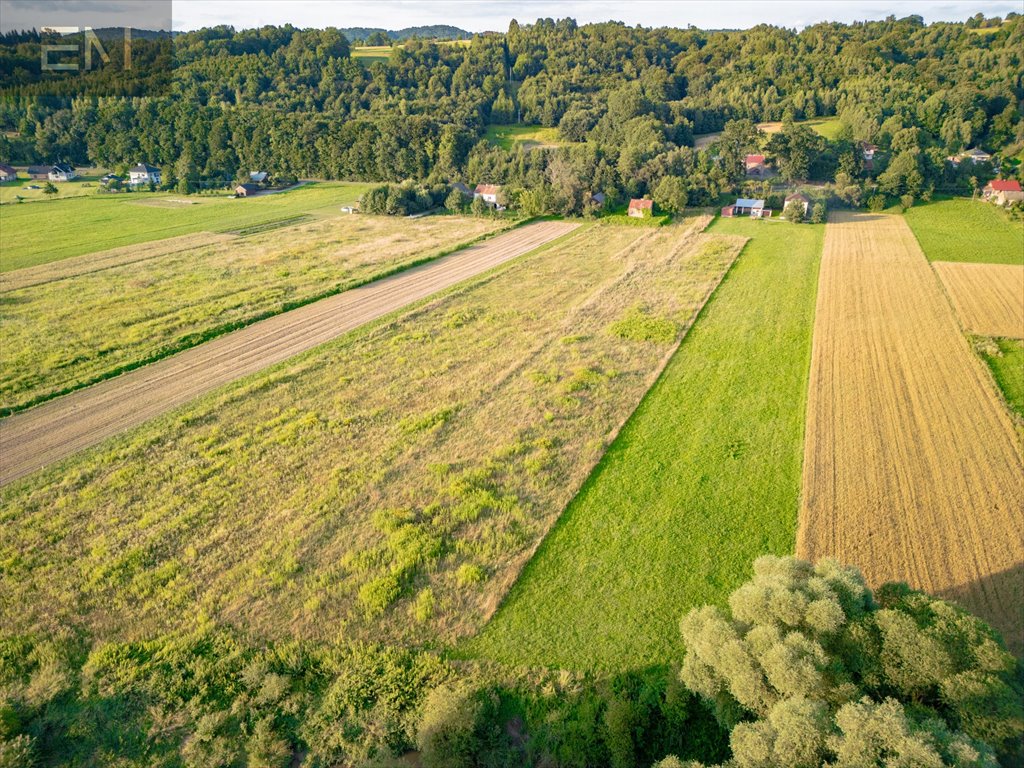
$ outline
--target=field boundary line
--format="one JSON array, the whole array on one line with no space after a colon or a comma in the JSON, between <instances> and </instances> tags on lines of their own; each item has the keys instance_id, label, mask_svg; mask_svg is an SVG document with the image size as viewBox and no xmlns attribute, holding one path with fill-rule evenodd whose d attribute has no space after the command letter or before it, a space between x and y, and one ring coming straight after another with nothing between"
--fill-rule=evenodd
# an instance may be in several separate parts
<instances>
[{"instance_id":1,"label":"field boundary line","mask_svg":"<svg viewBox=\"0 0 1024 768\"><path fill-rule=\"evenodd\" d=\"M527 225L530 221L524 221L507 228L487 233L444 249L433 254L402 263L344 285L338 285L309 297L283 303L279 308L262 312L245 319L222 324L202 332L184 336L143 358L119 366L76 383L0 409L0 424L4 418L138 369L196 347L224 335L249 326L340 294L430 263L494 237L506 234Z\"/></svg>"},{"instance_id":2,"label":"field boundary line","mask_svg":"<svg viewBox=\"0 0 1024 768\"><path fill-rule=\"evenodd\" d=\"M523 551L519 567L510 573L507 583L501 591L500 599L494 602L490 610L481 617L481 633L505 603L525 570L540 552L545 544L562 523L566 512L589 484L593 482L604 463L607 454L621 433L634 418L637 412L664 374L668 366L704 313L711 300L734 269L751 238L738 235L717 235L710 233L706 237L734 243L742 242L716 282L709 288L687 326L683 328L677 340L665 353L648 375L642 394L634 405L606 435L601 453L587 470L569 500L559 512L545 533L527 550ZM471 658L456 647L451 652L454 658ZM701 231L687 234L698 238L705 233ZM470 643L479 632L463 640ZM654 232L665 231L654 228Z\"/></svg>"}]
</instances>

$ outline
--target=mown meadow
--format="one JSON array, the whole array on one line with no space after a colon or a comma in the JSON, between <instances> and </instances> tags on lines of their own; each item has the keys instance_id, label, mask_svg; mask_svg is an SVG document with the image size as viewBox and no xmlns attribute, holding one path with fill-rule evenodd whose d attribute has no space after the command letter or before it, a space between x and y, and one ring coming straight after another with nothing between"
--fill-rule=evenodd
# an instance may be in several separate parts
<instances>
[{"instance_id":1,"label":"mown meadow","mask_svg":"<svg viewBox=\"0 0 1024 768\"><path fill-rule=\"evenodd\" d=\"M1013 220L1004 210L980 200L955 198L918 204L906 211L904 215L929 261L1024 264L1024 219Z\"/></svg>"},{"instance_id":2,"label":"mown meadow","mask_svg":"<svg viewBox=\"0 0 1024 768\"><path fill-rule=\"evenodd\" d=\"M370 185L360 183L322 182L309 184L284 192L248 199L232 199L226 196L187 196L145 192L87 196L0 206L0 273L122 246L202 231L227 232L306 215L319 216L337 214L339 207L353 204Z\"/></svg>"},{"instance_id":3,"label":"mown meadow","mask_svg":"<svg viewBox=\"0 0 1024 768\"><path fill-rule=\"evenodd\" d=\"M710 232L752 238L667 367L552 530L484 632L463 646L462 653L520 665L612 670L635 668L682 656L677 621L688 608L705 603L720 603L747 576L750 559L762 553L790 554L794 546L800 488L805 399L823 226L729 219L716 221Z\"/></svg>"},{"instance_id":4,"label":"mown meadow","mask_svg":"<svg viewBox=\"0 0 1024 768\"><path fill-rule=\"evenodd\" d=\"M191 247L165 255L55 281L0 293L0 321L4 328L4 365L0 375L0 410L11 409L96 381L114 372L195 345L221 332L453 250L508 225L495 219L439 216L408 221L391 217L339 216L241 238Z\"/></svg>"},{"instance_id":5,"label":"mown meadow","mask_svg":"<svg viewBox=\"0 0 1024 768\"><path fill-rule=\"evenodd\" d=\"M70 622L99 637L131 639L216 621L262 636L367 639L433 643L464 636L480 627L535 546L602 454L608 439L646 391L657 368L737 254L735 239L697 235L706 218L654 230L593 225L415 307L227 388L159 420L3 489L0 548L3 623L12 630L56 631Z\"/></svg>"}]
</instances>

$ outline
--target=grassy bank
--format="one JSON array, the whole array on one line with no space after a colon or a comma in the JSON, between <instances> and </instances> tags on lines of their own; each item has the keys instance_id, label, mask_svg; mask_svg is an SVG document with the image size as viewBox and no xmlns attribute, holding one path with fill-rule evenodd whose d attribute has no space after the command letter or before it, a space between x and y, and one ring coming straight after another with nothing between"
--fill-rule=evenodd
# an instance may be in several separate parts
<instances>
[{"instance_id":1,"label":"grassy bank","mask_svg":"<svg viewBox=\"0 0 1024 768\"><path fill-rule=\"evenodd\" d=\"M823 227L732 219L717 221L711 232L751 236L750 242L664 372L535 555L490 624L465 649L468 653L517 664L557 666L576 669L639 667L679 657L678 619L690 606L721 601L746 577L750 561L761 553L789 553L793 550L799 498L805 394Z\"/></svg>"}]
</instances>

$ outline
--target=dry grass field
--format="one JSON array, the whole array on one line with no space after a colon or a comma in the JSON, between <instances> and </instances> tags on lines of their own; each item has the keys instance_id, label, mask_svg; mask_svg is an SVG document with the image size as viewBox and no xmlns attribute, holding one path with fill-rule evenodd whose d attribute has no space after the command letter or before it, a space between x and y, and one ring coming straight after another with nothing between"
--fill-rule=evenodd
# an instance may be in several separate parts
<instances>
[{"instance_id":1,"label":"dry grass field","mask_svg":"<svg viewBox=\"0 0 1024 768\"><path fill-rule=\"evenodd\" d=\"M0 490L0 621L15 630L73 624L121 640L222 620L266 636L428 641L462 636L479 628L638 401L739 250L732 240L697 234L706 218L654 230L594 225L405 311L210 394L172 413Z\"/></svg>"},{"instance_id":2,"label":"dry grass field","mask_svg":"<svg viewBox=\"0 0 1024 768\"><path fill-rule=\"evenodd\" d=\"M165 246L170 252L58 280L0 293L0 322L4 330L3 366L0 372L0 409L13 409L101 379L120 369L193 346L218 333L439 254L508 225L491 219L445 216L429 217L412 221L391 217L341 216L237 239L202 238L182 251L180 238ZM123 251L114 256L108 251L95 257L100 265L127 258ZM64 260L30 269L58 272L70 261ZM88 263L89 256L73 260L72 269ZM135 245L146 254L158 244ZM8 279L18 280L23 271L15 271Z\"/></svg>"},{"instance_id":3,"label":"dry grass field","mask_svg":"<svg viewBox=\"0 0 1024 768\"><path fill-rule=\"evenodd\" d=\"M965 330L971 333L984 336L1010 338L1024 338L1024 266L1011 265L935 262L934 266Z\"/></svg>"},{"instance_id":4,"label":"dry grass field","mask_svg":"<svg viewBox=\"0 0 1024 768\"><path fill-rule=\"evenodd\" d=\"M810 378L801 511L797 555L817 560L828 555L862 567L870 582L905 581L918 588L956 600L1000 629L1017 652L1024 649L1022 629L1024 542L1024 462L1011 420L996 394L991 379L961 333L948 301L903 218L892 216L837 213L827 227L820 278Z\"/></svg>"}]
</instances>

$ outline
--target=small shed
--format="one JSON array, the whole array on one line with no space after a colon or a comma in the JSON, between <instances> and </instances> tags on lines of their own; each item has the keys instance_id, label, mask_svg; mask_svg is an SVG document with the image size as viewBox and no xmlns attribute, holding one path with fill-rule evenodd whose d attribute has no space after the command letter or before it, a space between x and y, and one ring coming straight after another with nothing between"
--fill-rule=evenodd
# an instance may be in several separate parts
<instances>
[{"instance_id":1,"label":"small shed","mask_svg":"<svg viewBox=\"0 0 1024 768\"><path fill-rule=\"evenodd\" d=\"M738 198L733 205L727 206L722 208L721 213L722 217L732 217L748 215L752 218L769 218L772 214L772 210L765 207L765 201L761 199Z\"/></svg>"},{"instance_id":2,"label":"small shed","mask_svg":"<svg viewBox=\"0 0 1024 768\"><path fill-rule=\"evenodd\" d=\"M461 182L455 182L450 185L451 190L457 191L467 198L471 198L474 197L474 192L465 184Z\"/></svg>"},{"instance_id":3,"label":"small shed","mask_svg":"<svg viewBox=\"0 0 1024 768\"><path fill-rule=\"evenodd\" d=\"M254 172L250 172L249 175L251 182L258 184L266 182L269 176L268 172L264 171L256 171Z\"/></svg>"},{"instance_id":4,"label":"small shed","mask_svg":"<svg viewBox=\"0 0 1024 768\"><path fill-rule=\"evenodd\" d=\"M4 164L0 164L0 182L7 182L17 180L17 172L15 168L9 165Z\"/></svg>"},{"instance_id":5,"label":"small shed","mask_svg":"<svg viewBox=\"0 0 1024 768\"><path fill-rule=\"evenodd\" d=\"M234 191L237 197L246 197L258 191L257 185L249 183L237 185Z\"/></svg>"},{"instance_id":6,"label":"small shed","mask_svg":"<svg viewBox=\"0 0 1024 768\"><path fill-rule=\"evenodd\" d=\"M601 192L589 195L589 200L591 204L598 208L604 208L606 201L606 195Z\"/></svg>"},{"instance_id":7,"label":"small shed","mask_svg":"<svg viewBox=\"0 0 1024 768\"><path fill-rule=\"evenodd\" d=\"M645 199L631 199L627 211L628 217L641 218L648 218L653 216L653 200Z\"/></svg>"}]
</instances>

